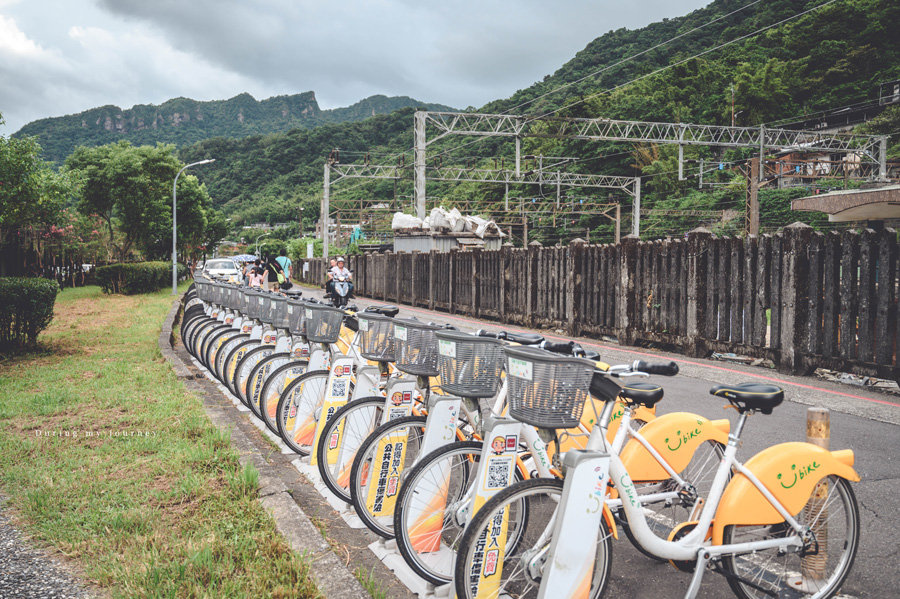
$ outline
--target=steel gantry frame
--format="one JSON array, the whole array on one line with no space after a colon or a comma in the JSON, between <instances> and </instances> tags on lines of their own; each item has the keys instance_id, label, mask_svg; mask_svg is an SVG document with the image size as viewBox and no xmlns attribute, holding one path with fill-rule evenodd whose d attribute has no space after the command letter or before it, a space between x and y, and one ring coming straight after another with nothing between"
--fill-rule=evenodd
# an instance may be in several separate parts
<instances>
[{"instance_id":1,"label":"steel gantry frame","mask_svg":"<svg viewBox=\"0 0 900 599\"><path fill-rule=\"evenodd\" d=\"M556 208L558 209L562 200L562 188L603 188L620 190L632 197L635 210L640 210L640 179L632 177L587 174L547 169L562 163L555 163L549 167L540 167L524 172L507 169L479 169L438 165L425 168L429 178L435 181L497 183L506 185L505 210L509 210L508 188L509 184L540 185L551 185L556 187ZM411 170L409 166L397 165L343 164L328 157L324 169L321 215L327 215L323 229L323 254L328 257L329 236L325 232L331 219L331 186L344 178L360 178L401 180ZM424 199L420 210L417 203L417 216L424 219L426 210Z\"/></svg>"},{"instance_id":2,"label":"steel gantry frame","mask_svg":"<svg viewBox=\"0 0 900 599\"><path fill-rule=\"evenodd\" d=\"M425 208L427 146L448 135L514 138L516 146L515 171L516 178L521 177L521 138L529 137L668 144L677 144L679 148L679 179L683 181L684 145L692 145L758 149L761 163L767 150L826 151L840 153L856 153L878 164L879 180L886 179L887 136L847 134L759 127L735 127L681 123L663 123L604 119L545 117L530 117L518 115L417 111L415 115L415 161L414 165L416 210L421 219ZM634 208L633 234L639 234L640 206ZM640 179L636 178L635 200L639 202ZM429 138L427 134L429 124L438 132ZM531 123L541 123L542 127L531 127Z\"/></svg>"}]
</instances>

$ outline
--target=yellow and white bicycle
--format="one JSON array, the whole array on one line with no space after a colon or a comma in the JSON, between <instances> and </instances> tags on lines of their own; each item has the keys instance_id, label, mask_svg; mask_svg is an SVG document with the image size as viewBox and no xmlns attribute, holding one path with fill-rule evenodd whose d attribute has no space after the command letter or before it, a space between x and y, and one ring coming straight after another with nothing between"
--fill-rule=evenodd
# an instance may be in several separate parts
<instances>
[{"instance_id":1,"label":"yellow and white bicycle","mask_svg":"<svg viewBox=\"0 0 900 599\"><path fill-rule=\"evenodd\" d=\"M608 583L612 561L612 532L603 512L611 487L618 493L634 541L646 552L669 561L679 570L694 572L685 599L697 596L705 572L710 569L725 576L735 594L744 599L783 598L828 599L838 591L851 569L859 542L860 524L857 503L849 482L858 480L852 450L829 451L808 443L783 443L766 449L743 464L735 458L746 421L752 413L770 414L783 400L784 392L774 385L750 384L714 386L710 393L726 399L739 413L709 491L694 518L677 526L665 540L655 535L648 524L641 497L620 458L596 428L584 450L572 450L565 455L566 480L537 479L516 483L497 494L475 514L460 542L454 573L455 590L459 598L539 597L600 598ZM549 432L564 427L564 421L580 409L588 395L588 385L573 385L571 375L557 376L558 357L532 349L508 347L510 413L517 419ZM594 371L593 363L585 360L582 367L597 377L615 376Z\"/></svg>"}]
</instances>

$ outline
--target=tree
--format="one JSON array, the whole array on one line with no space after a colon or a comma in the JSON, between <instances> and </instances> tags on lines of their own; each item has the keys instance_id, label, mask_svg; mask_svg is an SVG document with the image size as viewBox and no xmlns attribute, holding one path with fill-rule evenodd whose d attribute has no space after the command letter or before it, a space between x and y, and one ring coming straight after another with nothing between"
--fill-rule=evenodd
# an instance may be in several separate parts
<instances>
[{"instance_id":1,"label":"tree","mask_svg":"<svg viewBox=\"0 0 900 599\"><path fill-rule=\"evenodd\" d=\"M0 135L0 246L5 243L10 232L26 226L39 226L53 220L72 191L72 184L68 175L55 172L49 164L40 159L41 148L34 137L10 138ZM0 114L0 125L4 122Z\"/></svg>"},{"instance_id":2,"label":"tree","mask_svg":"<svg viewBox=\"0 0 900 599\"><path fill-rule=\"evenodd\" d=\"M146 258L163 258L169 255L171 244L172 216L171 198L172 183L182 164L173 154L175 148L171 145L143 146L136 147L125 141L94 148L79 147L66 161L67 167L80 175L82 182L79 208L83 213L98 214L103 218L113 240L117 230L121 237L121 242L116 248L119 260L125 260L131 251L138 248ZM178 242L182 248L204 236L207 226L206 212L211 203L205 188L198 183L195 177L187 176L179 180L178 203Z\"/></svg>"}]
</instances>

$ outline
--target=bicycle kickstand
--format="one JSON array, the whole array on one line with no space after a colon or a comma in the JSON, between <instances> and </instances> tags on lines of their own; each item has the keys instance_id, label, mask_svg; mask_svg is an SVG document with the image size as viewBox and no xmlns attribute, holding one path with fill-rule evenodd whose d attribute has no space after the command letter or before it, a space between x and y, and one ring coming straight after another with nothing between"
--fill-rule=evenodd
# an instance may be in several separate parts
<instances>
[{"instance_id":1,"label":"bicycle kickstand","mask_svg":"<svg viewBox=\"0 0 900 599\"><path fill-rule=\"evenodd\" d=\"M705 547L701 547L698 551L697 559L693 577L685 595L685 599L695 599L699 591L704 573L711 558L710 554Z\"/></svg>"}]
</instances>

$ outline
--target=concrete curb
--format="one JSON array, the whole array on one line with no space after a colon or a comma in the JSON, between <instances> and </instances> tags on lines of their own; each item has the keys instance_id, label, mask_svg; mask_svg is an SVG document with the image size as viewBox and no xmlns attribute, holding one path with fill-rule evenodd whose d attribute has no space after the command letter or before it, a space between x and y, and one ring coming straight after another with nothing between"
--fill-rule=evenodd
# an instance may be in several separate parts
<instances>
[{"instance_id":1,"label":"concrete curb","mask_svg":"<svg viewBox=\"0 0 900 599\"><path fill-rule=\"evenodd\" d=\"M180 312L181 299L175 301L161 329L158 343L163 356L172 366L177 376L186 381L186 388L204 398L204 411L218 429L230 432L232 447L238 452L241 465L251 463L259 472L259 501L275 520L277 528L287 541L293 550L305 556L310 564L310 572L317 586L326 597L339 597L343 599L371 599L370 595L359 582L354 574L331 549L329 544L306 514L298 505L281 476L263 457L261 449L242 431L235 424L236 409L221 406L221 401L209 396L212 392L199 381L173 349L174 335L173 330Z\"/></svg>"}]
</instances>

